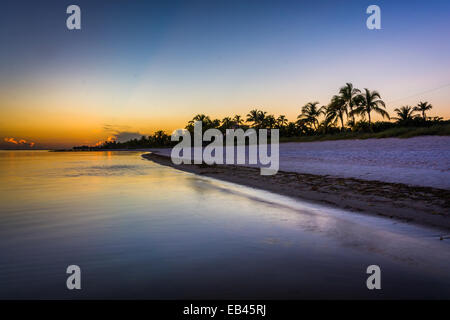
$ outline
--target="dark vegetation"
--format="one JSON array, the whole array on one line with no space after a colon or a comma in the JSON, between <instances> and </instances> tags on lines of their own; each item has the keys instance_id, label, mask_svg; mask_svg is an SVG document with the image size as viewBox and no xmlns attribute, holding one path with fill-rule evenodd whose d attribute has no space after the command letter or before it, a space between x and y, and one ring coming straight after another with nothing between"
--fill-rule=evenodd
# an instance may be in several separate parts
<instances>
[{"instance_id":1,"label":"dark vegetation","mask_svg":"<svg viewBox=\"0 0 450 320\"><path fill-rule=\"evenodd\" d=\"M420 102L415 106L403 106L394 110L395 116L391 118L385 109L385 103L378 92L366 89L362 91L353 87L352 83L348 83L340 89L338 94L333 96L329 104L320 106L319 102L310 102L302 107L296 121L290 121L283 115L276 116L255 108L247 114L245 120L239 115L217 119L212 119L207 115L199 114L189 121L185 129L193 133L195 121L201 121L203 130L214 128L220 130L223 134L228 129L236 129L241 128L245 130L249 128L262 129L278 129L280 134L280 142L300 141L304 142L311 141L350 139L384 138L391 137L406 138L421 135L450 135L450 121L437 117L427 117L427 112L432 109L432 105L427 102ZM125 142L107 141L97 146L75 146L72 150L134 149L147 148L170 147L178 142L171 142L170 135L162 131L157 131L153 135L143 136L139 139L133 139ZM372 121L373 114L378 114L391 121Z\"/></svg>"}]
</instances>

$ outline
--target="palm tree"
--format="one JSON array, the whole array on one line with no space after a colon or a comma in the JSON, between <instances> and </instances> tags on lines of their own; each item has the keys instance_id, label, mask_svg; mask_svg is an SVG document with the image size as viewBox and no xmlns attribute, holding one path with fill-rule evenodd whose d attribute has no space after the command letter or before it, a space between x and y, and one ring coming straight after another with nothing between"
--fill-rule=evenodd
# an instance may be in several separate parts
<instances>
[{"instance_id":1,"label":"palm tree","mask_svg":"<svg viewBox=\"0 0 450 320\"><path fill-rule=\"evenodd\" d=\"M235 123L230 117L226 117L222 119L221 124L221 128L225 130L228 129L232 128L232 127Z\"/></svg>"},{"instance_id":2,"label":"palm tree","mask_svg":"<svg viewBox=\"0 0 450 320\"><path fill-rule=\"evenodd\" d=\"M379 114L383 117L390 119L389 114L385 110L385 103L381 99L380 94L376 91L371 91L365 87L365 92L355 97L355 102L357 106L350 114L358 114L363 115L367 114L369 126L371 126L371 112L375 112Z\"/></svg>"},{"instance_id":3,"label":"palm tree","mask_svg":"<svg viewBox=\"0 0 450 320\"><path fill-rule=\"evenodd\" d=\"M295 122L288 122L288 124L286 126L286 132L287 136L294 136L298 134L299 132L299 130L301 134L302 132L298 129L300 129Z\"/></svg>"},{"instance_id":4,"label":"palm tree","mask_svg":"<svg viewBox=\"0 0 450 320\"><path fill-rule=\"evenodd\" d=\"M353 113L352 112L355 105L355 100L354 100L357 95L361 93L360 89L354 88L352 83L346 83L346 85L340 88L339 92L341 99L345 102L347 110L349 111L352 117L352 121L353 125L355 122L355 118Z\"/></svg>"},{"instance_id":5,"label":"palm tree","mask_svg":"<svg viewBox=\"0 0 450 320\"><path fill-rule=\"evenodd\" d=\"M210 117L204 114L198 114L190 121L197 121L208 122L210 121Z\"/></svg>"},{"instance_id":6,"label":"palm tree","mask_svg":"<svg viewBox=\"0 0 450 320\"><path fill-rule=\"evenodd\" d=\"M319 102L310 102L308 103L302 107L301 114L297 117L299 120L299 124L303 123L308 124L313 126L315 130L317 130L319 123L318 119L324 112L324 108L323 106L319 108L318 106Z\"/></svg>"},{"instance_id":7,"label":"palm tree","mask_svg":"<svg viewBox=\"0 0 450 320\"><path fill-rule=\"evenodd\" d=\"M261 111L257 109L252 109L247 115L247 122L253 122L253 127L258 128L264 123L266 115L267 112Z\"/></svg>"},{"instance_id":8,"label":"palm tree","mask_svg":"<svg viewBox=\"0 0 450 320\"><path fill-rule=\"evenodd\" d=\"M420 102L415 108L414 106L414 111L416 111L421 112L422 116L423 119L426 120L426 111L430 110L432 109L432 105L427 102Z\"/></svg>"},{"instance_id":9,"label":"palm tree","mask_svg":"<svg viewBox=\"0 0 450 320\"><path fill-rule=\"evenodd\" d=\"M266 120L266 116L267 112L263 111L259 111L258 114L258 118L257 116L258 122L258 127L264 126L262 125L265 124ZM269 121L271 121L270 119Z\"/></svg>"},{"instance_id":10,"label":"palm tree","mask_svg":"<svg viewBox=\"0 0 450 320\"><path fill-rule=\"evenodd\" d=\"M336 123L340 118L341 126L341 130L343 130L344 126L344 116L347 112L347 101L342 98L341 96L337 96L335 95L332 99L330 104L325 108L325 115L327 120L331 123Z\"/></svg>"},{"instance_id":11,"label":"palm tree","mask_svg":"<svg viewBox=\"0 0 450 320\"><path fill-rule=\"evenodd\" d=\"M279 129L285 128L288 123L288 120L285 115L280 115L276 120L276 124Z\"/></svg>"},{"instance_id":12,"label":"palm tree","mask_svg":"<svg viewBox=\"0 0 450 320\"><path fill-rule=\"evenodd\" d=\"M211 121L210 117L204 114L197 114L197 115L193 117L193 119L189 121L187 126L184 128L191 132L194 130L194 125L196 121L201 121L203 130L207 129L211 125Z\"/></svg>"},{"instance_id":13,"label":"palm tree","mask_svg":"<svg viewBox=\"0 0 450 320\"><path fill-rule=\"evenodd\" d=\"M274 128L276 124L277 123L274 115L269 115L264 117L262 124L263 127L270 129Z\"/></svg>"},{"instance_id":14,"label":"palm tree","mask_svg":"<svg viewBox=\"0 0 450 320\"><path fill-rule=\"evenodd\" d=\"M243 123L243 121L240 115L235 115L233 119L233 121L237 126L241 126Z\"/></svg>"},{"instance_id":15,"label":"palm tree","mask_svg":"<svg viewBox=\"0 0 450 320\"><path fill-rule=\"evenodd\" d=\"M253 109L247 114L247 118L246 121L248 122L252 122L254 127L256 127L258 122L259 109Z\"/></svg>"},{"instance_id":16,"label":"palm tree","mask_svg":"<svg viewBox=\"0 0 450 320\"><path fill-rule=\"evenodd\" d=\"M334 118L333 117L325 116L325 117L320 124L318 128L319 131L326 134L330 131L328 130L334 127L337 121L337 118L332 119ZM329 107L325 108L328 109Z\"/></svg>"},{"instance_id":17,"label":"palm tree","mask_svg":"<svg viewBox=\"0 0 450 320\"><path fill-rule=\"evenodd\" d=\"M414 116L413 114L414 110L415 109L410 106L403 106L399 109L400 108L397 108L393 110L397 113L397 117L392 118L395 119L396 119L398 123L406 123L412 120L413 120Z\"/></svg>"},{"instance_id":18,"label":"palm tree","mask_svg":"<svg viewBox=\"0 0 450 320\"><path fill-rule=\"evenodd\" d=\"M153 136L156 143L160 145L163 145L170 140L169 137L164 131L160 130L158 131L156 131Z\"/></svg>"},{"instance_id":19,"label":"palm tree","mask_svg":"<svg viewBox=\"0 0 450 320\"><path fill-rule=\"evenodd\" d=\"M218 119L211 120L209 116L202 114L197 114L193 119L189 121L187 126L184 128L193 133L195 122L199 121L202 122L202 130L203 132L208 129L213 128L219 128L220 126L221 121Z\"/></svg>"},{"instance_id":20,"label":"palm tree","mask_svg":"<svg viewBox=\"0 0 450 320\"><path fill-rule=\"evenodd\" d=\"M218 119L215 119L213 120L208 123L207 124L207 129L212 128L219 128L221 123L222 122Z\"/></svg>"}]
</instances>

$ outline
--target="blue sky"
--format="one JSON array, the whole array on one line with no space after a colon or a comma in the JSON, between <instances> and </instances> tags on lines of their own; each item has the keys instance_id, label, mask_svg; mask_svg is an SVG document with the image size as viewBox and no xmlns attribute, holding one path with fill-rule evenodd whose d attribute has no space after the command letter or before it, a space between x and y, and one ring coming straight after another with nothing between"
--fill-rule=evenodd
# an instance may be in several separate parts
<instances>
[{"instance_id":1,"label":"blue sky","mask_svg":"<svg viewBox=\"0 0 450 320\"><path fill-rule=\"evenodd\" d=\"M450 117L450 89L442 86L450 83L450 1L203 1L165 1L157 2L137 0L93 1L17 1L3 1L0 16L0 39L2 46L0 53L0 92L4 97L1 110L4 115L26 124L40 115L55 122L63 118L86 119L88 124L81 129L92 131L82 139L94 139L94 135L107 135L99 130L106 124L126 126L136 131L151 132L159 127L169 130L180 126L197 113L207 113L216 118L237 113L245 115L250 108L259 107L271 113L285 114L293 121L302 105L309 101L327 102L345 82L353 82L355 86L380 91L390 111L403 104L414 104L420 99L429 100L435 107L435 113ZM41 139L46 141L59 130L57 126L52 131L48 120L35 125L36 133L23 131L21 127L3 119L0 136L26 135L39 140L39 132L47 132ZM66 28L66 7L71 4L79 4L82 14L82 30L72 32ZM365 9L373 3L381 7L382 30L367 30Z\"/></svg>"}]
</instances>

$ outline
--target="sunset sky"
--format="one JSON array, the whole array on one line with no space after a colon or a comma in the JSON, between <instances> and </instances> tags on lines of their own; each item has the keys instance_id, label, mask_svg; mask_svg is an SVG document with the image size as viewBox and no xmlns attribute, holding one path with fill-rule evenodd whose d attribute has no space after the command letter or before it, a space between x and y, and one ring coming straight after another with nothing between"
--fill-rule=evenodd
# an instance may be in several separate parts
<instances>
[{"instance_id":1,"label":"sunset sky","mask_svg":"<svg viewBox=\"0 0 450 320\"><path fill-rule=\"evenodd\" d=\"M389 111L406 104L415 105L420 100L430 102L435 108L428 114L450 118L450 1L243 1L144 1L140 0L80 1L36 1L8 0L2 2L0 13L0 113L0 147L22 140L42 148L67 147L83 144L93 144L115 134L127 137L134 133L149 134L160 128L167 131L183 127L196 113L204 113L216 118L237 114L244 115L255 106L276 115L283 114L294 121L302 105L312 100L326 105L341 85L351 81L356 87L380 91ZM82 29L73 31L66 28L66 7L74 3L81 7ZM380 5L382 30L367 30L365 9L372 4Z\"/></svg>"}]
</instances>

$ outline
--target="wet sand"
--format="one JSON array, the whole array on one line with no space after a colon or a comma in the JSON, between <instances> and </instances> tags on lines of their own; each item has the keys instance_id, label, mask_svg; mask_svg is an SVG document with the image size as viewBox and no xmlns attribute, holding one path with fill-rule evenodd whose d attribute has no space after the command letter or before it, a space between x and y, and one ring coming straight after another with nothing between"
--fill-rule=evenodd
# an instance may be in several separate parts
<instances>
[{"instance_id":1,"label":"wet sand","mask_svg":"<svg viewBox=\"0 0 450 320\"><path fill-rule=\"evenodd\" d=\"M260 189L303 200L325 204L359 213L373 214L418 224L436 227L446 230L450 230L450 190L429 187L411 186L405 184L384 182L351 178L336 177L327 175L317 175L294 172L280 171L275 176L261 176L259 168L233 165L174 165L168 156L155 153L149 153L141 156L158 164L172 167L179 170Z\"/></svg>"}]
</instances>

